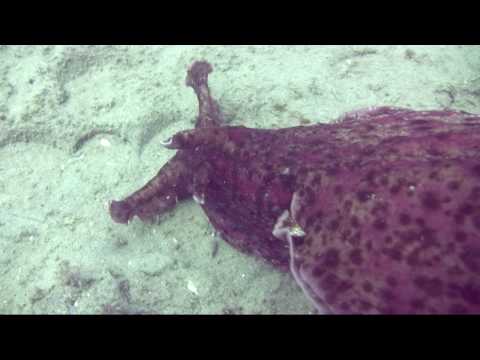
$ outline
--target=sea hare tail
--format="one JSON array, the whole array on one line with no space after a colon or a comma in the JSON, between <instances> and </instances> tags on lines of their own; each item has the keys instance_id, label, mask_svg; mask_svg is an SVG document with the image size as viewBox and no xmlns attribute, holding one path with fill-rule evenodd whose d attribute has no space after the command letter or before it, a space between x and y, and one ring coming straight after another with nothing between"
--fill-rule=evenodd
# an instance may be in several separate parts
<instances>
[{"instance_id":1,"label":"sea hare tail","mask_svg":"<svg viewBox=\"0 0 480 360\"><path fill-rule=\"evenodd\" d=\"M208 84L208 74L212 72L212 67L207 61L197 61L192 64L188 70L186 81L186 85L193 88L197 96L199 104L199 116L197 117L196 128L205 127L212 127L221 126L224 122L223 117L220 111L218 104L211 96Z\"/></svg>"}]
</instances>

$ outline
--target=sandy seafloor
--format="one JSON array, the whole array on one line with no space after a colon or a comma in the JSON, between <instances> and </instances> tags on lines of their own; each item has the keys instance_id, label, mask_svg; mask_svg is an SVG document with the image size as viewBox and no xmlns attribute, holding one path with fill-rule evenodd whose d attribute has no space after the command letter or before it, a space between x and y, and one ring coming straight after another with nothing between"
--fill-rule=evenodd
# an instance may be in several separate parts
<instances>
[{"instance_id":1,"label":"sandy seafloor","mask_svg":"<svg viewBox=\"0 0 480 360\"><path fill-rule=\"evenodd\" d=\"M281 274L259 260L241 254L217 238L201 209L192 201L183 202L157 225L142 224L138 219L127 226L112 223L107 210L108 200L122 198L147 182L174 153L159 144L179 130L192 128L198 107L193 91L184 84L186 68L195 59L206 59L215 66L209 84L230 124L262 128L295 126L303 122L330 122L345 112L369 106L386 105L426 109L451 108L480 113L480 46L351 46L0 46L0 314L44 314L156 313L161 314L308 314L316 312L289 274ZM215 241L219 242L218 254L211 257Z\"/></svg>"}]
</instances>

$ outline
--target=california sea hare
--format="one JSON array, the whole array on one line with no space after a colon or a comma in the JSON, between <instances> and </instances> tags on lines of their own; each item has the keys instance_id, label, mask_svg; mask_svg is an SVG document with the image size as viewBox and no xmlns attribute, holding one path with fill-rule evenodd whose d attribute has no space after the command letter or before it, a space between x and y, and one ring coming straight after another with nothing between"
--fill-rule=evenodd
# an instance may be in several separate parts
<instances>
[{"instance_id":1,"label":"california sea hare","mask_svg":"<svg viewBox=\"0 0 480 360\"><path fill-rule=\"evenodd\" d=\"M243 252L263 258L277 268L291 272L305 293L322 312L372 314L395 313L480 313L480 116L453 110L421 111L388 107L371 108L349 113L334 123L278 129L254 129L241 126L225 126L217 103L210 94L206 79L213 68L206 61L197 61L188 70L186 84L194 89L199 101L199 112L195 129L179 132L163 144L168 148L177 150L175 156L143 187L123 200L110 202L110 214L114 221L127 224L135 215L146 222L174 207L177 201L193 197L202 207L214 227L229 244Z\"/></svg>"}]
</instances>

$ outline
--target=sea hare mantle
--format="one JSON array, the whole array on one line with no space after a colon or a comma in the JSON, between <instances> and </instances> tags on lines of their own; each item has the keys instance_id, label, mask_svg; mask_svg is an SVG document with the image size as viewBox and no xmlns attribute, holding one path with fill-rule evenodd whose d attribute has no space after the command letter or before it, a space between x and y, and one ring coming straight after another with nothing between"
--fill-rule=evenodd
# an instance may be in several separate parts
<instances>
[{"instance_id":1,"label":"sea hare mantle","mask_svg":"<svg viewBox=\"0 0 480 360\"><path fill-rule=\"evenodd\" d=\"M387 313L480 313L480 116L454 110L418 111L403 108L377 107L348 113L334 123L278 129L254 129L241 126L226 126L217 103L211 96L206 78L213 68L206 61L197 61L189 68L186 84L194 89L199 101L199 112L195 129L179 132L163 144L177 152L146 185L123 200L110 202L110 215L117 223L128 223L135 215L144 221L152 220L175 206L177 201L193 197L203 209L213 226L228 243L242 252L260 257L279 269L290 271L305 293L321 311L336 313L378 314Z\"/></svg>"}]
</instances>

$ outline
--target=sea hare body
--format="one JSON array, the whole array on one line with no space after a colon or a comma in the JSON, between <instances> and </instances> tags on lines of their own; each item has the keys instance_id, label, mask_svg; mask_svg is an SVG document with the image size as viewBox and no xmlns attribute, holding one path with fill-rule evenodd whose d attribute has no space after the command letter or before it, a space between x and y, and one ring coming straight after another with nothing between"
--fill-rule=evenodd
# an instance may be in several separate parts
<instances>
[{"instance_id":1,"label":"sea hare body","mask_svg":"<svg viewBox=\"0 0 480 360\"><path fill-rule=\"evenodd\" d=\"M208 88L207 78L212 69L208 63L201 61L190 66L186 84L193 87L199 99L199 115L195 129L177 133L164 145L178 152L147 185L122 201L111 201L110 213L115 222L126 223L135 216L145 221L164 213L180 200L193 197L202 207L213 225L225 240L237 249L264 259L279 269L290 270L305 293L321 311L333 313L480 313L480 116L451 110L415 111L401 108L379 107L349 113L334 123L278 129L252 129L240 126L224 126L220 111Z\"/></svg>"}]
</instances>

